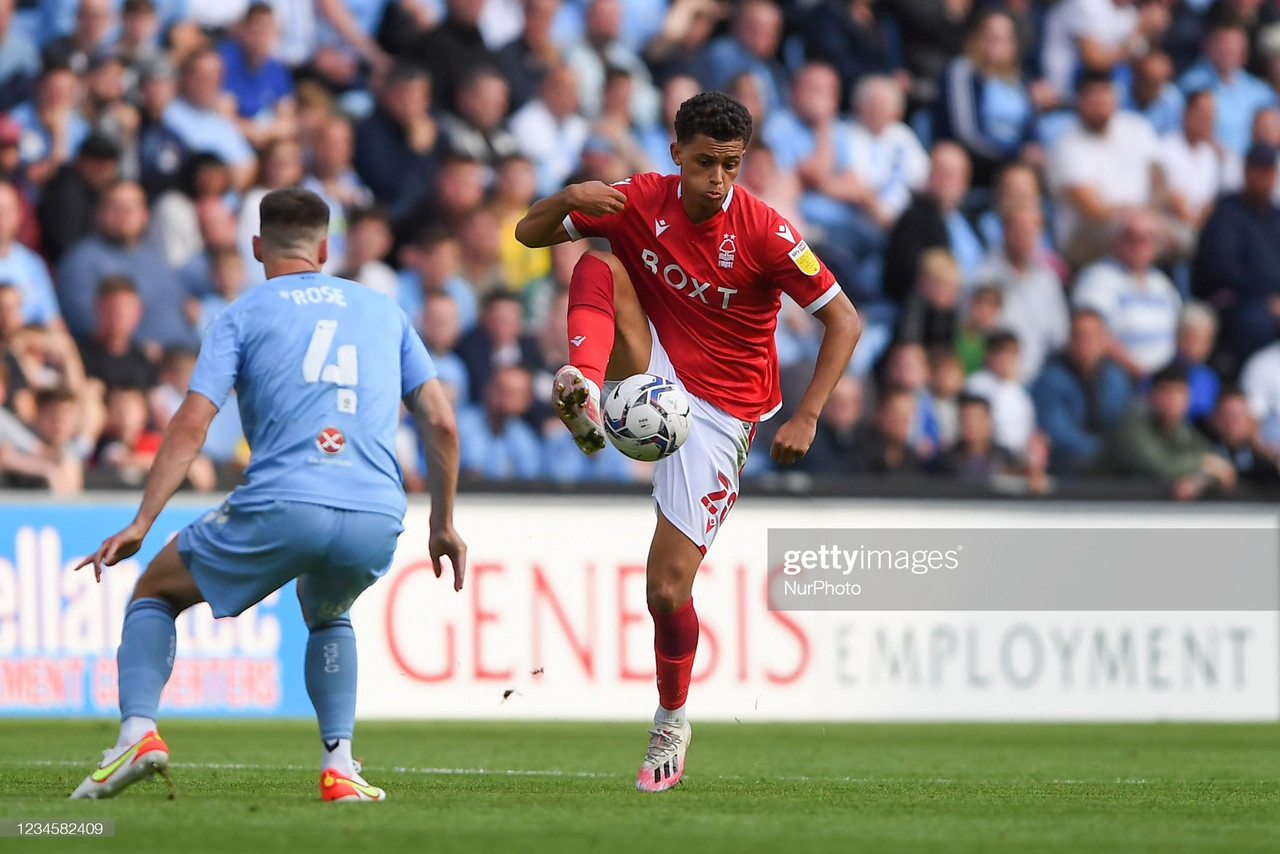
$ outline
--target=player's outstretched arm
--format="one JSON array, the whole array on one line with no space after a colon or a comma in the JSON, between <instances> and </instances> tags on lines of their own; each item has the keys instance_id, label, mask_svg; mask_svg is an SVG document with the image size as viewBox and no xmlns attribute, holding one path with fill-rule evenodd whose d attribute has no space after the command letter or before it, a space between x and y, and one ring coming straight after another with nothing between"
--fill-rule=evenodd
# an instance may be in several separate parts
<instances>
[{"instance_id":1,"label":"player's outstretched arm","mask_svg":"<svg viewBox=\"0 0 1280 854\"><path fill-rule=\"evenodd\" d=\"M453 527L453 511L458 479L459 455L459 441L455 415L443 385L438 379L434 378L423 383L405 396L404 402L417 424L426 458L428 479L428 491L431 497L430 534L429 548L436 576L442 575L441 557L448 557L453 568L455 590L462 590L465 573L466 545Z\"/></svg>"},{"instance_id":2,"label":"player's outstretched arm","mask_svg":"<svg viewBox=\"0 0 1280 854\"><path fill-rule=\"evenodd\" d=\"M781 463L794 463L807 452L815 436L818 417L824 407L831 392L847 367L862 331L862 322L847 295L841 293L813 314L825 327L813 376L795 414L778 429L771 450L771 458Z\"/></svg>"},{"instance_id":3,"label":"player's outstretched arm","mask_svg":"<svg viewBox=\"0 0 1280 854\"><path fill-rule=\"evenodd\" d=\"M626 196L616 188L598 180L569 185L553 195L537 201L516 226L515 236L525 247L536 248L550 246L569 240L569 235L562 224L565 218L570 212L578 212L591 217L600 217L620 212L626 205Z\"/></svg>"},{"instance_id":4,"label":"player's outstretched arm","mask_svg":"<svg viewBox=\"0 0 1280 854\"><path fill-rule=\"evenodd\" d=\"M100 580L103 567L112 565L136 553L157 517L174 493L187 477L188 471L204 444L209 425L219 408L203 394L189 392L166 428L158 451L149 473L140 509L132 522L125 529L104 541L96 553L80 563L76 569L93 564L96 578Z\"/></svg>"}]
</instances>

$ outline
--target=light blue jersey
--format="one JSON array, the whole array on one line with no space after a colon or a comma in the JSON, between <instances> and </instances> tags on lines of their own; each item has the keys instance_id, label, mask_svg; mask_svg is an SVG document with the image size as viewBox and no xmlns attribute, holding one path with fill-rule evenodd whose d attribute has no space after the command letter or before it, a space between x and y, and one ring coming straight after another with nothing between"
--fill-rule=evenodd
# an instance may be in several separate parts
<instances>
[{"instance_id":1,"label":"light blue jersey","mask_svg":"<svg viewBox=\"0 0 1280 854\"><path fill-rule=\"evenodd\" d=\"M381 512L401 519L407 507L394 446L401 397L436 375L434 364L405 313L391 299L354 282L319 273L304 273L275 277L241 295L211 324L188 387L221 407L235 387L244 431L252 453L246 484L231 495L231 505L277 500L296 501L345 510Z\"/></svg>"}]
</instances>

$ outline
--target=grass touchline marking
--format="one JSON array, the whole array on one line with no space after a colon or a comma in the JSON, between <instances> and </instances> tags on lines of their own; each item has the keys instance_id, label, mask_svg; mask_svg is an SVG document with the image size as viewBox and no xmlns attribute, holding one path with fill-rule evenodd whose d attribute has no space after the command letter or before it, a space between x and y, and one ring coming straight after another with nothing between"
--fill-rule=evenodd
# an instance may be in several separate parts
<instances>
[{"instance_id":1,"label":"grass touchline marking","mask_svg":"<svg viewBox=\"0 0 1280 854\"><path fill-rule=\"evenodd\" d=\"M764 781L830 783L922 783L945 786L958 784L983 783L1062 785L1152 785L1148 779L1118 778L1104 780L1066 779L1033 780L989 778L964 778L866 777L818 777L802 775L767 776L741 775L718 775L710 779L740 781ZM617 779L630 777L621 773L555 770L423 767L394 766L375 770L379 772L441 776L487 776L575 778L586 779ZM318 771L314 765L280 764L173 762L170 767L215 770L298 771ZM0 768L7 765L55 767L86 766L85 761L69 760L19 760L0 763ZM1168 783L1212 783L1212 780L1172 780ZM1249 782L1270 783L1276 781L1262 780Z\"/></svg>"}]
</instances>

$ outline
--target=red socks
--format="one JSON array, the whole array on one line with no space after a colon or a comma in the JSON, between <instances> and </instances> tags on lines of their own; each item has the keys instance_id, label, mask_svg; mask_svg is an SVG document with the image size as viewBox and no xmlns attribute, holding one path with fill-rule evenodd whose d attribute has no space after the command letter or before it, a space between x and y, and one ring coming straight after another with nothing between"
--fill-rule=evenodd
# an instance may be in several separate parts
<instances>
[{"instance_id":1,"label":"red socks","mask_svg":"<svg viewBox=\"0 0 1280 854\"><path fill-rule=\"evenodd\" d=\"M567 314L570 362L599 388L603 386L605 372L613 346L615 334L614 289L613 273L608 264L599 258L585 254L574 267L569 286L569 301Z\"/></svg>"},{"instance_id":2,"label":"red socks","mask_svg":"<svg viewBox=\"0 0 1280 854\"><path fill-rule=\"evenodd\" d=\"M661 707L670 710L678 709L685 704L699 636L699 622L691 599L672 613L661 613L650 608L655 627L655 648L657 683Z\"/></svg>"}]
</instances>

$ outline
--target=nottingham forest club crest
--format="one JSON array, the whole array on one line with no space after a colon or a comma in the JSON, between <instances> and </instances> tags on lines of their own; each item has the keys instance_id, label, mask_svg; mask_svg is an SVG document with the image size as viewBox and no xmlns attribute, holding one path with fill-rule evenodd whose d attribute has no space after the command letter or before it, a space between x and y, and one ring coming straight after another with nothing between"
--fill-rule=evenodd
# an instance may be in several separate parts
<instances>
[{"instance_id":1,"label":"nottingham forest club crest","mask_svg":"<svg viewBox=\"0 0 1280 854\"><path fill-rule=\"evenodd\" d=\"M325 454L331 456L341 453L345 448L346 443L344 434L338 428L330 426L323 429L317 434L316 443L319 450Z\"/></svg>"},{"instance_id":2,"label":"nottingham forest club crest","mask_svg":"<svg viewBox=\"0 0 1280 854\"><path fill-rule=\"evenodd\" d=\"M731 269L734 265L734 261L736 253L735 236L736 235L725 233L719 248L719 259L718 263L720 268Z\"/></svg>"}]
</instances>

